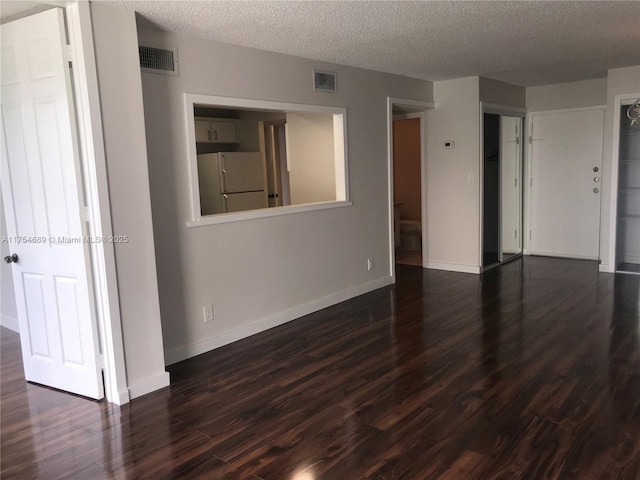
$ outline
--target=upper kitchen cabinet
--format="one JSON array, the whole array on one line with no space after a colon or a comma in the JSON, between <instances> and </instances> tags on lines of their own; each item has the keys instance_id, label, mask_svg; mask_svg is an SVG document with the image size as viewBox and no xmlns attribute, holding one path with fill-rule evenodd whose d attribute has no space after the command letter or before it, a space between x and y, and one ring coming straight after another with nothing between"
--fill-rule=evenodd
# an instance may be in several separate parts
<instances>
[{"instance_id":1,"label":"upper kitchen cabinet","mask_svg":"<svg viewBox=\"0 0 640 480\"><path fill-rule=\"evenodd\" d=\"M203 143L239 143L238 129L240 121L233 119L205 118L200 117L195 119L195 126L196 142Z\"/></svg>"}]
</instances>

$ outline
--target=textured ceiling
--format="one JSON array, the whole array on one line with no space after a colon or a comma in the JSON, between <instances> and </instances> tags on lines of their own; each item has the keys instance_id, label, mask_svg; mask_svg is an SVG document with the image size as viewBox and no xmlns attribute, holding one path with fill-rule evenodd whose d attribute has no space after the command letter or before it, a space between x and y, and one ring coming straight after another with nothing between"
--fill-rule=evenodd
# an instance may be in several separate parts
<instances>
[{"instance_id":1,"label":"textured ceiling","mask_svg":"<svg viewBox=\"0 0 640 480\"><path fill-rule=\"evenodd\" d=\"M52 6L35 1L21 0L0 0L0 23L4 23L27 15L34 14L52 7Z\"/></svg>"},{"instance_id":2,"label":"textured ceiling","mask_svg":"<svg viewBox=\"0 0 640 480\"><path fill-rule=\"evenodd\" d=\"M478 75L525 86L565 82L606 76L606 69L640 64L640 1L593 2L485 1L410 2L406 1L266 1L252 2L222 1L110 0L102 3L138 11L144 24L190 36L326 61L432 80Z\"/></svg>"}]
</instances>

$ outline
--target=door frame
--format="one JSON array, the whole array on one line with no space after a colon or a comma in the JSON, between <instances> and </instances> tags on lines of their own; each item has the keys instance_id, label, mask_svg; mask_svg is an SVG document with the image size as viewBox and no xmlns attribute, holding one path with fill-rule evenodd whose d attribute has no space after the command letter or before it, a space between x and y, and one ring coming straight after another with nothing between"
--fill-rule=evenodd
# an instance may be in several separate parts
<instances>
[{"instance_id":1,"label":"door frame","mask_svg":"<svg viewBox=\"0 0 640 480\"><path fill-rule=\"evenodd\" d=\"M527 112L526 119L527 145L525 149L525 157L524 161L525 165L524 188L524 202L523 251L523 255L531 255L531 214L533 202L532 193L532 158L533 142L537 140L533 135L533 120L535 116L548 114L565 113L595 110L602 110L606 126L606 105L595 105L593 106L564 109L543 110L532 112ZM600 250L602 235L601 229L602 223L602 200L603 196L601 194L599 218L599 242L598 255L601 259L601 254ZM604 165L604 136L603 139L603 149L601 165Z\"/></svg>"},{"instance_id":2,"label":"door frame","mask_svg":"<svg viewBox=\"0 0 640 480\"><path fill-rule=\"evenodd\" d=\"M436 107L435 102L413 100L391 97L387 97L387 165L388 187L388 239L390 264L389 275L395 284L395 252L394 229L394 193L393 160L393 123L394 117L393 106L404 108L414 118L420 118L421 174L421 217L422 239L422 267L425 268L427 261L426 240L427 236L426 221L426 133L426 111Z\"/></svg>"},{"instance_id":3,"label":"door frame","mask_svg":"<svg viewBox=\"0 0 640 480\"><path fill-rule=\"evenodd\" d=\"M290 205L290 199L287 198L288 202L286 205L282 204L285 199L282 190L284 191L282 179L282 163L281 158L276 158L275 136L271 134L274 132L273 127L282 125L285 129L285 143L287 138L286 133L286 118L279 120L258 121L259 131L259 137L260 151L264 167L265 184L266 186L265 192L268 196L269 185L268 178L269 173L268 162L269 155L273 156L274 163L277 162L277 179L276 184L279 184L280 192L275 192L279 194L279 199L276 203L275 207L281 206L286 206ZM285 169L289 166L285 164ZM285 148L285 156L286 154L286 146ZM288 164L288 157L286 157L287 161Z\"/></svg>"},{"instance_id":4,"label":"door frame","mask_svg":"<svg viewBox=\"0 0 640 480\"><path fill-rule=\"evenodd\" d=\"M113 237L102 120L90 8L89 3L81 0L77 0L65 7L73 61L74 96L77 114L82 168L89 217L88 230L90 235L95 238ZM92 242L91 247L91 259L93 274L93 286L102 357L106 400L119 405L128 403L130 398L127 382L115 256L114 243Z\"/></svg>"},{"instance_id":5,"label":"door frame","mask_svg":"<svg viewBox=\"0 0 640 480\"><path fill-rule=\"evenodd\" d=\"M610 177L608 184L609 190L609 219L608 232L609 242L607 251L602 251L602 237L605 232L602 228L602 203L601 203L600 260L599 271L611 273L615 273L617 263L616 254L617 232L618 221L617 214L619 171L620 125L620 114L624 103L628 101L634 101L640 98L640 92L626 94L622 94L614 96L613 111L613 134L611 154ZM603 201L605 195L601 195L601 202ZM604 170L604 157L603 159L603 174Z\"/></svg>"},{"instance_id":6,"label":"door frame","mask_svg":"<svg viewBox=\"0 0 640 480\"><path fill-rule=\"evenodd\" d=\"M486 267L483 266L484 220L484 113L496 114L501 116L509 116L521 118L521 163L520 167L521 171L521 195L524 195L524 175L525 165L524 142L525 122L527 115L526 108L490 103L481 101L479 110L480 122L479 171L479 200L478 198L480 224L479 235L478 265L481 272L500 266L503 262L499 262ZM522 250L521 254L514 257L513 259L519 258L524 252L524 239L525 223L524 221L525 205L523 200L521 206L521 228ZM501 251L501 236L499 242L499 248ZM500 217L500 228L502 221ZM499 122L502 123L502 117Z\"/></svg>"}]
</instances>

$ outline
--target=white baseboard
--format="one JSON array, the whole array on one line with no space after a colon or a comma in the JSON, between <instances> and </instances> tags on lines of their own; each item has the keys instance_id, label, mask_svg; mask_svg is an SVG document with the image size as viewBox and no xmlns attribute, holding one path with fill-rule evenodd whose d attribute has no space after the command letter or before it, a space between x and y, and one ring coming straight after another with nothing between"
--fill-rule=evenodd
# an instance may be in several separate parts
<instances>
[{"instance_id":1,"label":"white baseboard","mask_svg":"<svg viewBox=\"0 0 640 480\"><path fill-rule=\"evenodd\" d=\"M129 389L124 389L126 390L118 390L116 398L107 398L108 401L117 405L123 405L129 403L129 402L131 398Z\"/></svg>"},{"instance_id":2,"label":"white baseboard","mask_svg":"<svg viewBox=\"0 0 640 480\"><path fill-rule=\"evenodd\" d=\"M185 345L165 351L165 362L167 366L178 362L207 352L267 330L336 304L394 283L392 276L386 276L330 295L252 322L237 328Z\"/></svg>"},{"instance_id":3,"label":"white baseboard","mask_svg":"<svg viewBox=\"0 0 640 480\"><path fill-rule=\"evenodd\" d=\"M599 268L599 272L606 273L615 273L615 269L613 269L607 264L600 264L598 270Z\"/></svg>"},{"instance_id":4,"label":"white baseboard","mask_svg":"<svg viewBox=\"0 0 640 480\"><path fill-rule=\"evenodd\" d=\"M598 256L588 256L568 254L553 253L547 252L534 251L530 251L529 254L533 256L542 256L556 258L574 259L579 260L598 260Z\"/></svg>"},{"instance_id":5,"label":"white baseboard","mask_svg":"<svg viewBox=\"0 0 640 480\"><path fill-rule=\"evenodd\" d=\"M130 400L131 399L137 398L170 385L170 377L168 372L163 372L154 376L146 378L134 384L128 386Z\"/></svg>"},{"instance_id":6,"label":"white baseboard","mask_svg":"<svg viewBox=\"0 0 640 480\"><path fill-rule=\"evenodd\" d=\"M439 270L458 272L464 273L479 274L481 273L481 268L478 266L467 265L453 264L433 262L427 262L424 268Z\"/></svg>"},{"instance_id":7,"label":"white baseboard","mask_svg":"<svg viewBox=\"0 0 640 480\"><path fill-rule=\"evenodd\" d=\"M19 324L17 318L14 318L4 314L3 313L0 317L0 325L14 332L19 333Z\"/></svg>"}]
</instances>

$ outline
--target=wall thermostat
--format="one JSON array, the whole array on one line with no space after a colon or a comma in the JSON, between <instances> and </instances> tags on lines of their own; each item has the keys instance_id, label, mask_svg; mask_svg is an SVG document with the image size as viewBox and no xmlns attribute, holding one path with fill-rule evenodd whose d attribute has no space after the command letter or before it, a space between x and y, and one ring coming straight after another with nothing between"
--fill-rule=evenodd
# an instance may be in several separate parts
<instances>
[{"instance_id":1,"label":"wall thermostat","mask_svg":"<svg viewBox=\"0 0 640 480\"><path fill-rule=\"evenodd\" d=\"M445 149L446 148L452 149L455 148L455 141L451 140L445 140L444 145Z\"/></svg>"}]
</instances>

